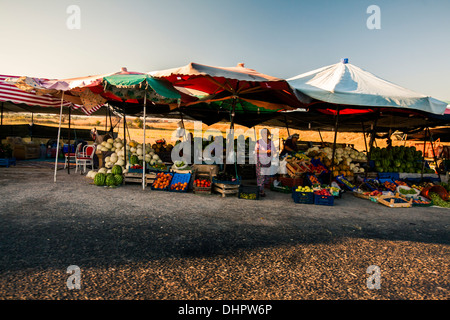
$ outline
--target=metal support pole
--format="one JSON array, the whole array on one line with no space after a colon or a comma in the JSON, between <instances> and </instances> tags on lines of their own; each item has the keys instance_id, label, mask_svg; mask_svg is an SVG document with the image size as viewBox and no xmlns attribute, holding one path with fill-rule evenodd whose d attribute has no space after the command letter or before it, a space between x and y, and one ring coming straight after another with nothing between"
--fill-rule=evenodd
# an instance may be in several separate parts
<instances>
[{"instance_id":1,"label":"metal support pole","mask_svg":"<svg viewBox=\"0 0 450 320\"><path fill-rule=\"evenodd\" d=\"M4 102L2 102L1 107L1 120L0 120L1 122L0 127L1 125L0 134L0 141L3 137L3 122L4 106Z\"/></svg>"},{"instance_id":2,"label":"metal support pole","mask_svg":"<svg viewBox=\"0 0 450 320\"><path fill-rule=\"evenodd\" d=\"M318 129L319 136L321 140L321 141L322 146L324 142L322 137L320 129Z\"/></svg>"},{"instance_id":3,"label":"metal support pole","mask_svg":"<svg viewBox=\"0 0 450 320\"><path fill-rule=\"evenodd\" d=\"M125 169L127 169L128 158L127 157L127 151L126 134L126 118L125 109L123 109L123 117L124 135L124 153Z\"/></svg>"},{"instance_id":4,"label":"metal support pole","mask_svg":"<svg viewBox=\"0 0 450 320\"><path fill-rule=\"evenodd\" d=\"M69 112L68 117L69 121L68 128L68 148L67 165L68 163L67 168L68 174L70 174L70 161L71 145L70 140L71 142L71 108L69 105Z\"/></svg>"},{"instance_id":5,"label":"metal support pole","mask_svg":"<svg viewBox=\"0 0 450 320\"><path fill-rule=\"evenodd\" d=\"M337 135L339 123L339 115L340 113L339 106L337 106L337 112L335 120L335 124L334 128L335 132L334 139L332 155L331 164L332 164L330 172L330 182L331 182L335 165L334 161L335 159L336 145L337 139Z\"/></svg>"},{"instance_id":6,"label":"metal support pole","mask_svg":"<svg viewBox=\"0 0 450 320\"><path fill-rule=\"evenodd\" d=\"M55 162L54 177L54 181L56 184L57 167L58 163L59 149L60 140L61 126L62 117L63 107L64 99L63 101L64 95L64 90L62 93L61 102L60 113L59 124L57 140L57 144Z\"/></svg>"},{"instance_id":7,"label":"metal support pole","mask_svg":"<svg viewBox=\"0 0 450 320\"><path fill-rule=\"evenodd\" d=\"M146 184L145 173L146 175L146 163L145 159L146 151L146 92L144 96L144 100L143 113L144 113L143 118L143 131L144 135L143 140L143 157L144 155L143 162L143 166L142 185L142 189L145 190Z\"/></svg>"},{"instance_id":8,"label":"metal support pole","mask_svg":"<svg viewBox=\"0 0 450 320\"><path fill-rule=\"evenodd\" d=\"M436 170L438 174L440 180L440 172L437 161L438 161L435 150L433 142L434 138L433 140L432 134L428 126L427 130L430 138L431 147L433 152L433 156L436 167Z\"/></svg>"},{"instance_id":9,"label":"metal support pole","mask_svg":"<svg viewBox=\"0 0 450 320\"><path fill-rule=\"evenodd\" d=\"M286 114L284 115L286 127L287 129L288 136L289 138L290 134L288 123Z\"/></svg>"},{"instance_id":10,"label":"metal support pole","mask_svg":"<svg viewBox=\"0 0 450 320\"><path fill-rule=\"evenodd\" d=\"M428 136L428 132L426 128L425 131L424 140L424 144L422 158L422 165L421 176L421 180L423 183L423 178L425 163L425 158L426 144Z\"/></svg>"}]
</instances>

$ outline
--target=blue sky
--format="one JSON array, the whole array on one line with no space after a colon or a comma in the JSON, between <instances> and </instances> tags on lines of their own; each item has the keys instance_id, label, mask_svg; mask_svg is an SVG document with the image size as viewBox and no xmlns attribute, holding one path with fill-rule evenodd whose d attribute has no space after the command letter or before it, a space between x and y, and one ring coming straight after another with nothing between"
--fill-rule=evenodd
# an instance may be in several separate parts
<instances>
[{"instance_id":1,"label":"blue sky","mask_svg":"<svg viewBox=\"0 0 450 320\"><path fill-rule=\"evenodd\" d=\"M450 102L450 0L402 0L306 1L226 0L159 0L155 1L75 0L42 1L0 0L0 74L21 75L52 78L64 78L115 72L125 65L129 70L145 72L180 66L193 62L219 66L234 66L239 62L244 62L245 66L273 76L288 78L324 66L339 62L341 58L348 57L350 62L380 77L405 87ZM369 30L365 24L368 18L367 7L374 4L381 9L381 30ZM65 24L71 14L65 12L69 5L78 5L81 11L81 29L69 30Z\"/></svg>"}]
</instances>

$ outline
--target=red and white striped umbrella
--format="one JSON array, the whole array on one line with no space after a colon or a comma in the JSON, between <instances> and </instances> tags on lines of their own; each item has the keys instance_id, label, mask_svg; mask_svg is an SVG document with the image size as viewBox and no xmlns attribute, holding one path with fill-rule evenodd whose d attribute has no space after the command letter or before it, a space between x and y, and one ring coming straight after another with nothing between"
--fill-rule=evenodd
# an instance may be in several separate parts
<instances>
[{"instance_id":1,"label":"red and white striped umbrella","mask_svg":"<svg viewBox=\"0 0 450 320\"><path fill-rule=\"evenodd\" d=\"M55 97L49 94L45 94L41 95L33 91L25 91L20 89L15 85L10 82L21 78L20 76L6 75L0 75L0 102L10 102L16 104L25 104L31 106L50 107L59 108L61 105L61 99ZM100 109L102 106L102 104L88 110L82 105L75 104L69 101L63 101L63 106L68 107L70 106L74 109L79 109L85 113L86 115L90 115ZM9 78L8 82L5 81Z\"/></svg>"}]
</instances>

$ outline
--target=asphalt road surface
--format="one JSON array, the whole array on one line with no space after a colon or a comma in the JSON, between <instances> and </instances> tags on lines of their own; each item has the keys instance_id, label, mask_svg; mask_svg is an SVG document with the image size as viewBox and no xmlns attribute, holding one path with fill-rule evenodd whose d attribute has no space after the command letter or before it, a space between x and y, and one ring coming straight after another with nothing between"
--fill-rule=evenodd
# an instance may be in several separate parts
<instances>
[{"instance_id":1,"label":"asphalt road surface","mask_svg":"<svg viewBox=\"0 0 450 320\"><path fill-rule=\"evenodd\" d=\"M0 300L27 299L49 300L70 299L221 300L225 299L300 300L308 299L393 300L449 299L449 239L450 210L441 208L389 208L345 193L333 207L295 204L289 195L267 191L267 197L258 201L208 195L201 195L144 190L137 184L111 188L93 186L87 177L59 170L57 183L53 183L53 171L49 168L25 168L19 167L0 168ZM77 273L67 273L68 266L78 266ZM67 282L81 286L70 290Z\"/></svg>"}]
</instances>

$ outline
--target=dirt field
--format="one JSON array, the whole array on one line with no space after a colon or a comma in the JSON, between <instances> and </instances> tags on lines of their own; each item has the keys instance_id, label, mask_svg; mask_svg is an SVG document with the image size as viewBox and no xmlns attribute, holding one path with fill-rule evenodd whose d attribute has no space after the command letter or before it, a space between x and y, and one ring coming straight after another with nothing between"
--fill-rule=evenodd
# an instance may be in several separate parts
<instances>
[{"instance_id":1,"label":"dirt field","mask_svg":"<svg viewBox=\"0 0 450 320\"><path fill-rule=\"evenodd\" d=\"M289 195L267 191L268 196L260 201L225 198L215 195L176 194L142 189L140 185L127 185L116 188L96 187L79 174L58 171L57 183L53 182L53 165L33 167L28 163L9 168L0 167L0 299L83 299L220 300L227 299L302 300L306 299L395 300L449 299L450 210L440 208L390 208L345 194L332 207L295 204ZM66 272L69 265L78 265L81 271L81 289L69 290L65 284L69 276ZM380 266L381 289L369 289L367 268L372 265Z\"/></svg>"}]
</instances>

